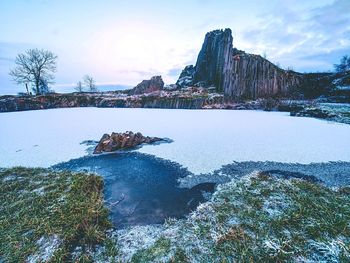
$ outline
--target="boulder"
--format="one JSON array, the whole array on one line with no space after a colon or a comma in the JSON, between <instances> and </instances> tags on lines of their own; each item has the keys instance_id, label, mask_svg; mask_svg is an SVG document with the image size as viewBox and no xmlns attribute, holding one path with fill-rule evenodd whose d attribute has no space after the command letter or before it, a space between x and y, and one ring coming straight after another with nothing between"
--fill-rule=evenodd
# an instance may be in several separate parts
<instances>
[{"instance_id":1,"label":"boulder","mask_svg":"<svg viewBox=\"0 0 350 263\"><path fill-rule=\"evenodd\" d=\"M129 95L137 95L154 92L154 91L158 91L163 90L164 86L164 83L161 76L154 76L149 80L144 80L135 87L129 91Z\"/></svg>"},{"instance_id":2,"label":"boulder","mask_svg":"<svg viewBox=\"0 0 350 263\"><path fill-rule=\"evenodd\" d=\"M114 133L114 132L110 135L105 133L100 140L93 153L98 154L105 152L113 152L119 150L134 148L135 147L145 143L149 144L160 141L165 141L163 138L143 136L140 132L135 133L128 131L124 133Z\"/></svg>"}]
</instances>

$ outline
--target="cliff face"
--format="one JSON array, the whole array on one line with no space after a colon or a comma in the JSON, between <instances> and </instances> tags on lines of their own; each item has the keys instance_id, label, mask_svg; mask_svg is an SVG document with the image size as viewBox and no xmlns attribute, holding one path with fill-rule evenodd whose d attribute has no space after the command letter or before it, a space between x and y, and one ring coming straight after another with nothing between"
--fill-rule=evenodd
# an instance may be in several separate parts
<instances>
[{"instance_id":1,"label":"cliff face","mask_svg":"<svg viewBox=\"0 0 350 263\"><path fill-rule=\"evenodd\" d=\"M199 53L195 67L186 67L180 77L178 82L179 86L193 85L204 86L215 86L218 92L222 92L227 96L235 98L256 99L256 98L276 96L280 95L283 96L287 95L295 88L300 85L301 81L302 75L298 73L281 69L272 63L260 56L246 53L233 48L232 41L233 43L232 33L229 28L224 30L217 30L207 33L201 50ZM187 82L180 81L185 79Z\"/></svg>"},{"instance_id":2,"label":"cliff face","mask_svg":"<svg viewBox=\"0 0 350 263\"><path fill-rule=\"evenodd\" d=\"M233 64L232 63L233 56L232 51L232 34L230 29L225 29L224 31L220 30L217 30L207 33L201 50L199 53L195 67L195 71L193 77L194 82L202 82L207 85L212 85L216 86L218 91L224 91L227 84L227 73L231 72Z\"/></svg>"},{"instance_id":3,"label":"cliff face","mask_svg":"<svg viewBox=\"0 0 350 263\"><path fill-rule=\"evenodd\" d=\"M233 54L232 67L231 64L225 72L224 93L229 96L239 98L254 99L275 96L286 96L296 89L301 84L302 74L281 69L269 61L258 55L248 54L244 52L233 49Z\"/></svg>"},{"instance_id":4,"label":"cliff face","mask_svg":"<svg viewBox=\"0 0 350 263\"><path fill-rule=\"evenodd\" d=\"M82 107L122 108L163 108L186 109L200 109L214 105L220 105L226 103L222 94L209 94L206 89L194 88L192 89L185 89L174 91L161 91L157 93L146 93L139 95L128 95L122 92L90 93L52 94L37 96L26 96L22 97L16 96L0 96L0 112L7 112L33 110L59 108Z\"/></svg>"}]
</instances>

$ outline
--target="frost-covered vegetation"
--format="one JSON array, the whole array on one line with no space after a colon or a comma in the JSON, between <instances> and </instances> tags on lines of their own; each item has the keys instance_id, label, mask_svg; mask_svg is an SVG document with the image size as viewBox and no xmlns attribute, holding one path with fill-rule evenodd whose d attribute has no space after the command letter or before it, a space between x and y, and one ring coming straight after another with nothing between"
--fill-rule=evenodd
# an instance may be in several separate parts
<instances>
[{"instance_id":1,"label":"frost-covered vegetation","mask_svg":"<svg viewBox=\"0 0 350 263\"><path fill-rule=\"evenodd\" d=\"M108 211L104 206L102 191L103 187L103 180L98 176L80 173L74 174L67 172L59 172L43 169L30 169L19 167L0 171L0 251L0 258L6 262L39 262L43 261L66 262L73 259L77 261L85 262L90 258L89 254L96 244L106 243L111 243L106 237L106 232L111 226L108 216Z\"/></svg>"},{"instance_id":2,"label":"frost-covered vegetation","mask_svg":"<svg viewBox=\"0 0 350 263\"><path fill-rule=\"evenodd\" d=\"M169 221L165 226L157 241L147 249L137 251L132 257L132 261L139 262L169 261L178 262L309 262L348 262L350 258L350 200L348 188L343 188L336 191L304 180L285 180L273 178L267 174L257 173L241 179L219 186L211 201L203 204L184 221Z\"/></svg>"},{"instance_id":3,"label":"frost-covered vegetation","mask_svg":"<svg viewBox=\"0 0 350 263\"><path fill-rule=\"evenodd\" d=\"M312 117L341 123L350 124L350 103L322 103L314 104L306 105L296 110L291 112L291 116L308 117Z\"/></svg>"},{"instance_id":4,"label":"frost-covered vegetation","mask_svg":"<svg viewBox=\"0 0 350 263\"><path fill-rule=\"evenodd\" d=\"M169 219L162 225L138 226L111 231L101 192L102 188L102 180L95 175L75 174L39 169L16 168L0 171L1 201L0 233L2 237L0 245L0 256L5 260L11 262L50 260L54 262L61 260L65 261L74 259L83 262L222 262L350 262L350 188L331 189L318 184L299 179L280 179L265 173L257 172L218 186L216 191L208 202L202 204L184 220Z\"/></svg>"}]
</instances>

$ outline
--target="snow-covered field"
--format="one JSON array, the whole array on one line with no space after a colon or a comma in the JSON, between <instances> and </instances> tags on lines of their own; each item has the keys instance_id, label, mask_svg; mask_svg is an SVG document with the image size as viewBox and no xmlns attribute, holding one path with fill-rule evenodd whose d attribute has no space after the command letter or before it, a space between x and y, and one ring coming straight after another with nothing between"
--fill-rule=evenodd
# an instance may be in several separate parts
<instances>
[{"instance_id":1,"label":"snow-covered field","mask_svg":"<svg viewBox=\"0 0 350 263\"><path fill-rule=\"evenodd\" d=\"M157 145L147 145L136 151L154 155L177 162L196 174L210 172L234 161L270 161L295 163L303 163L337 161L350 161L350 125L328 122L311 118L289 117L288 113L252 111L208 110L129 109L74 108L5 113L0 113L0 167L8 167L17 165L46 167L86 155L86 145L80 143L87 140L99 140L104 133L131 131L140 131L145 135L171 138L174 142Z\"/></svg>"}]
</instances>

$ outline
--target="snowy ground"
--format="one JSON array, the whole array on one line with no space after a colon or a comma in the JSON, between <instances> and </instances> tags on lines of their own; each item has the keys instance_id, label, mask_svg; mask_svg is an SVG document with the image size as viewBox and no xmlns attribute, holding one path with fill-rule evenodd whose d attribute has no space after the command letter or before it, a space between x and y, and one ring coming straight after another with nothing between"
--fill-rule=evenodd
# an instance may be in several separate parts
<instances>
[{"instance_id":1,"label":"snowy ground","mask_svg":"<svg viewBox=\"0 0 350 263\"><path fill-rule=\"evenodd\" d=\"M348 125L307 118L297 118L289 117L287 113L250 111L141 109L128 109L75 108L71 109L59 109L6 113L0 113L0 167L8 167L17 165L46 167L86 155L87 146L80 143L87 140L99 140L104 133L130 131L139 132L149 136L167 137L175 141L173 143L142 147L139 152L151 154L179 163L195 174L212 172L229 163L245 161L271 161L289 163L304 163L338 161L350 161L350 126Z\"/></svg>"}]
</instances>

